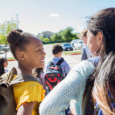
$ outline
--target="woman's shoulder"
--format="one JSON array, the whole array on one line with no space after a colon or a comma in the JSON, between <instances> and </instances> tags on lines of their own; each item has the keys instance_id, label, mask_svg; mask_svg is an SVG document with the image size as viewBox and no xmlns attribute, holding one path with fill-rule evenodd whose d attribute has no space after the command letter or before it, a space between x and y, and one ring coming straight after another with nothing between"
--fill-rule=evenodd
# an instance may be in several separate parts
<instances>
[{"instance_id":1,"label":"woman's shoulder","mask_svg":"<svg viewBox=\"0 0 115 115\"><path fill-rule=\"evenodd\" d=\"M76 84L84 84L85 82L85 81L90 74L94 71L95 67L96 66L92 65L94 64L86 60L84 61L82 61L74 66L69 73L65 79L66 84L67 83L76 89Z\"/></svg>"},{"instance_id":2,"label":"woman's shoulder","mask_svg":"<svg viewBox=\"0 0 115 115\"><path fill-rule=\"evenodd\" d=\"M86 60L88 61L94 64L94 65L98 65L100 57L92 57L94 58L90 58Z\"/></svg>"},{"instance_id":3,"label":"woman's shoulder","mask_svg":"<svg viewBox=\"0 0 115 115\"><path fill-rule=\"evenodd\" d=\"M94 64L92 64L94 63L88 60L84 60L74 66L72 69L73 70L84 71L88 71L89 69L89 71L95 68Z\"/></svg>"}]
</instances>

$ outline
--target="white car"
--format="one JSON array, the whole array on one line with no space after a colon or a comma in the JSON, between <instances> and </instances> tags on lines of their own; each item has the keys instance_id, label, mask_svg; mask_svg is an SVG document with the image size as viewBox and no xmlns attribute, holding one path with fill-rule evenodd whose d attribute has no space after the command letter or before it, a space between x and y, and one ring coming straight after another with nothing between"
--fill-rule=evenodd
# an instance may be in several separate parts
<instances>
[{"instance_id":1,"label":"white car","mask_svg":"<svg viewBox=\"0 0 115 115\"><path fill-rule=\"evenodd\" d=\"M71 43L72 48L74 46L74 42L77 40L72 40Z\"/></svg>"},{"instance_id":2,"label":"white car","mask_svg":"<svg viewBox=\"0 0 115 115\"><path fill-rule=\"evenodd\" d=\"M82 50L82 47L86 46L85 45L82 40L78 40L80 41L75 41L74 45L74 49L77 50Z\"/></svg>"},{"instance_id":3,"label":"white car","mask_svg":"<svg viewBox=\"0 0 115 115\"><path fill-rule=\"evenodd\" d=\"M74 47L74 43L79 40L81 39L75 39L71 41L71 46Z\"/></svg>"}]
</instances>

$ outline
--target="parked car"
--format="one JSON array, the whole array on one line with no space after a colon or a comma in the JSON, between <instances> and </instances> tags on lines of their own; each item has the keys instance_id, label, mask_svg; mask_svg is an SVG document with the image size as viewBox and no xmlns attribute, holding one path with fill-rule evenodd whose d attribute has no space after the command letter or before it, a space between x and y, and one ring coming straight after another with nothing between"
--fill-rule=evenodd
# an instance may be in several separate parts
<instances>
[{"instance_id":1,"label":"parked car","mask_svg":"<svg viewBox=\"0 0 115 115\"><path fill-rule=\"evenodd\" d=\"M5 50L3 46L1 44L0 46L0 51L4 51Z\"/></svg>"},{"instance_id":2,"label":"parked car","mask_svg":"<svg viewBox=\"0 0 115 115\"><path fill-rule=\"evenodd\" d=\"M62 46L64 51L73 51L73 47L68 43L63 43Z\"/></svg>"},{"instance_id":3,"label":"parked car","mask_svg":"<svg viewBox=\"0 0 115 115\"><path fill-rule=\"evenodd\" d=\"M9 51L10 50L9 45L0 45L0 51Z\"/></svg>"},{"instance_id":4,"label":"parked car","mask_svg":"<svg viewBox=\"0 0 115 115\"><path fill-rule=\"evenodd\" d=\"M9 45L4 45L4 47L5 51L9 51L10 50Z\"/></svg>"},{"instance_id":5,"label":"parked car","mask_svg":"<svg viewBox=\"0 0 115 115\"><path fill-rule=\"evenodd\" d=\"M81 42L81 39L75 39L71 41L71 46L74 47L74 44L75 42L80 40Z\"/></svg>"},{"instance_id":6,"label":"parked car","mask_svg":"<svg viewBox=\"0 0 115 115\"><path fill-rule=\"evenodd\" d=\"M82 47L86 46L85 45L82 40L78 40L80 41L76 41L74 44L74 49L77 50L82 50Z\"/></svg>"},{"instance_id":7,"label":"parked car","mask_svg":"<svg viewBox=\"0 0 115 115\"><path fill-rule=\"evenodd\" d=\"M72 40L71 43L72 48L74 46L74 42L77 40Z\"/></svg>"}]
</instances>

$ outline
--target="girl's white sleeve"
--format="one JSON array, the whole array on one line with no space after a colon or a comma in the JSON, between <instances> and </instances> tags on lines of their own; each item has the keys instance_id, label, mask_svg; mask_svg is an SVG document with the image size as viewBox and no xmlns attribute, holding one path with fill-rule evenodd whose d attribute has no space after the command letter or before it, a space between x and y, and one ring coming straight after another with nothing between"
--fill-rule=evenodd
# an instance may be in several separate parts
<instances>
[{"instance_id":1,"label":"girl's white sleeve","mask_svg":"<svg viewBox=\"0 0 115 115\"><path fill-rule=\"evenodd\" d=\"M90 62L86 61L83 61L78 64L74 66L65 79L56 86L46 97L41 104L39 110L40 108L40 115L65 115L65 111L68 107L70 103L71 99L73 99L77 101L80 94L84 92L86 81L87 77L91 74L91 71L92 73L94 69L94 65Z\"/></svg>"}]
</instances>

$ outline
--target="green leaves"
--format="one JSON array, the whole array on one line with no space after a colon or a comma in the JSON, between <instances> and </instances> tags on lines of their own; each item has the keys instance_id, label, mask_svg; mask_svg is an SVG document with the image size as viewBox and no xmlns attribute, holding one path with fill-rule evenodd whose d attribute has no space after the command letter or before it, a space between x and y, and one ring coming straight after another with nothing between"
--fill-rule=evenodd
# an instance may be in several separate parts
<instances>
[{"instance_id":1,"label":"green leaves","mask_svg":"<svg viewBox=\"0 0 115 115\"><path fill-rule=\"evenodd\" d=\"M45 38L44 37L43 42L48 43L46 42L50 42L49 38Z\"/></svg>"},{"instance_id":2,"label":"green leaves","mask_svg":"<svg viewBox=\"0 0 115 115\"><path fill-rule=\"evenodd\" d=\"M9 21L5 21L4 23L0 24L0 44L7 44L7 39L6 38L8 34L12 29L16 29L18 25L17 20L13 20L13 18Z\"/></svg>"},{"instance_id":3,"label":"green leaves","mask_svg":"<svg viewBox=\"0 0 115 115\"><path fill-rule=\"evenodd\" d=\"M56 33L55 32L51 38L51 40L55 42L56 41L64 41L69 42L74 39L80 39L78 38L76 33L72 33L74 29L70 27L69 27L64 30L59 31L61 32Z\"/></svg>"},{"instance_id":4,"label":"green leaves","mask_svg":"<svg viewBox=\"0 0 115 115\"><path fill-rule=\"evenodd\" d=\"M51 38L51 40L55 42L56 41L62 41L62 37L61 37L60 33L54 33Z\"/></svg>"}]
</instances>

